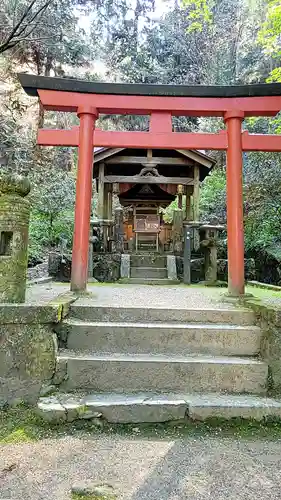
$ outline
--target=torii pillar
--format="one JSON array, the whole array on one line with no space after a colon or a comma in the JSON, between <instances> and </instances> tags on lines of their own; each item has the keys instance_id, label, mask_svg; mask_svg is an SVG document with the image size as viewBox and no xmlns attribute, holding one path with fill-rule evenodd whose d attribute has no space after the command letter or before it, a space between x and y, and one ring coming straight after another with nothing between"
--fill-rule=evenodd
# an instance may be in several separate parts
<instances>
[{"instance_id":1,"label":"torii pillar","mask_svg":"<svg viewBox=\"0 0 281 500\"><path fill-rule=\"evenodd\" d=\"M75 219L72 257L71 290L77 292L81 292L86 291L88 275L88 255L92 190L93 161L94 139L94 133L95 123L98 116L98 110L90 106L83 106L78 108L77 114L80 119L78 154L78 166L76 187Z\"/></svg>"},{"instance_id":2,"label":"torii pillar","mask_svg":"<svg viewBox=\"0 0 281 500\"><path fill-rule=\"evenodd\" d=\"M225 113L224 118L227 128L228 147L227 148L227 230L228 252L228 291L231 296L239 296L243 295L245 291L244 276L244 236L243 213L243 167L242 144L242 122L244 118L244 111L230 111Z\"/></svg>"}]
</instances>

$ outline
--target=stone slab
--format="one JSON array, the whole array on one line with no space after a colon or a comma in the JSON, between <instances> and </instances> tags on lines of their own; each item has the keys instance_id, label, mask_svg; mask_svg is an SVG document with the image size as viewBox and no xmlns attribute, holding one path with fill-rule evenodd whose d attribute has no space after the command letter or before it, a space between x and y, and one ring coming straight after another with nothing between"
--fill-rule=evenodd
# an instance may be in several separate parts
<instances>
[{"instance_id":1,"label":"stone slab","mask_svg":"<svg viewBox=\"0 0 281 500\"><path fill-rule=\"evenodd\" d=\"M167 274L167 269L163 267L164 268L152 267L131 267L131 278L135 278L154 279L165 279L168 277Z\"/></svg>"},{"instance_id":2,"label":"stone slab","mask_svg":"<svg viewBox=\"0 0 281 500\"><path fill-rule=\"evenodd\" d=\"M177 272L176 257L173 255L168 255L167 258L167 267L168 279L173 280L177 280L178 278Z\"/></svg>"},{"instance_id":3,"label":"stone slab","mask_svg":"<svg viewBox=\"0 0 281 500\"><path fill-rule=\"evenodd\" d=\"M242 325L252 325L255 319L255 315L253 311L241 308L239 309L214 309L210 308L198 309L159 307L125 307L113 307L100 304L96 307L94 302L83 305L78 301L71 305L70 312L71 316L86 321L129 321L152 322L156 321L161 322L198 323L208 323Z\"/></svg>"},{"instance_id":4,"label":"stone slab","mask_svg":"<svg viewBox=\"0 0 281 500\"><path fill-rule=\"evenodd\" d=\"M130 276L130 255L128 254L121 254L120 274L120 277L123 278L129 278Z\"/></svg>"},{"instance_id":5,"label":"stone slab","mask_svg":"<svg viewBox=\"0 0 281 500\"><path fill-rule=\"evenodd\" d=\"M206 324L157 323L103 322L86 322L70 319L64 323L63 328L67 333L67 348L75 350L91 350L97 352L142 353L149 353L153 352L175 354L185 354L198 353L205 354L253 356L260 352L262 334L260 328L253 326L241 326Z\"/></svg>"},{"instance_id":6,"label":"stone slab","mask_svg":"<svg viewBox=\"0 0 281 500\"><path fill-rule=\"evenodd\" d=\"M67 361L67 379L63 385L67 390L80 389L86 390L123 392L148 391L222 392L264 394L267 387L268 368L266 363L246 358L199 356L182 357L178 356L140 355L129 356L123 355L97 355L73 353L69 350L60 354L59 358Z\"/></svg>"},{"instance_id":7,"label":"stone slab","mask_svg":"<svg viewBox=\"0 0 281 500\"><path fill-rule=\"evenodd\" d=\"M131 254L131 266L136 267L148 267L165 268L166 266L166 257L152 253L148 254Z\"/></svg>"},{"instance_id":8,"label":"stone slab","mask_svg":"<svg viewBox=\"0 0 281 500\"><path fill-rule=\"evenodd\" d=\"M183 398L168 394L160 395L154 395L147 393L131 394L127 395L121 394L107 393L109 394L90 394L83 397L80 396L59 394L50 398L41 398L38 403L38 412L44 418L49 421L61 419L71 421L79 419L85 419L84 415L88 413L88 418L102 418L111 423L154 423L171 421L184 419L187 411L187 403Z\"/></svg>"},{"instance_id":9,"label":"stone slab","mask_svg":"<svg viewBox=\"0 0 281 500\"><path fill-rule=\"evenodd\" d=\"M179 284L178 280L173 281L168 279L169 278L152 278L136 277L132 277L129 279L123 279L118 281L121 283L128 284L149 285L156 285L160 286L164 285Z\"/></svg>"},{"instance_id":10,"label":"stone slab","mask_svg":"<svg viewBox=\"0 0 281 500\"><path fill-rule=\"evenodd\" d=\"M41 398L38 404L38 413L49 422L69 419L65 415L69 415L70 410L75 411L70 420L83 419L84 413L88 412L88 418L101 418L110 423L156 423L188 419L205 421L210 418L220 418L224 419L239 418L251 419L259 421L269 417L281 418L281 400L251 395L213 394L160 393L156 394L148 393L125 394L115 393L96 393L85 395L72 395L60 393L50 398Z\"/></svg>"},{"instance_id":11,"label":"stone slab","mask_svg":"<svg viewBox=\"0 0 281 500\"><path fill-rule=\"evenodd\" d=\"M250 395L232 395L208 394L206 395L191 395L185 398L187 399L189 406L188 415L193 420L205 420L209 418L221 418L225 419L238 418L251 419L259 421L263 420L264 418L273 417L281 418L281 400L266 398Z\"/></svg>"},{"instance_id":12,"label":"stone slab","mask_svg":"<svg viewBox=\"0 0 281 500\"><path fill-rule=\"evenodd\" d=\"M55 423L65 422L67 419L67 415L66 410L62 404L60 403L59 399L52 397L48 398L40 398L37 407L37 412L45 421Z\"/></svg>"}]
</instances>

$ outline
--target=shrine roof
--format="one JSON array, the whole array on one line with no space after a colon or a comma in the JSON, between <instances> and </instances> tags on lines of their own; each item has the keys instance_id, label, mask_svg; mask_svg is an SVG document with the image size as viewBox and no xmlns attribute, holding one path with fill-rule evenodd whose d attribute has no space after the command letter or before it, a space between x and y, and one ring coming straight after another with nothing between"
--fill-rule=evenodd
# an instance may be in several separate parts
<instances>
[{"instance_id":1,"label":"shrine roof","mask_svg":"<svg viewBox=\"0 0 281 500\"><path fill-rule=\"evenodd\" d=\"M122 95L157 96L188 97L253 97L276 96L281 96L281 83L267 83L244 85L218 86L194 85L181 85L147 84L113 83L93 82L68 78L47 77L21 73L17 75L23 88L28 95L37 96L37 89L96 94Z\"/></svg>"},{"instance_id":2,"label":"shrine roof","mask_svg":"<svg viewBox=\"0 0 281 500\"><path fill-rule=\"evenodd\" d=\"M139 184L135 185L126 191L119 195L120 202L128 200L132 200L155 201L171 203L175 199L175 195L173 195L164 190L160 186L156 185L146 185L144 177L144 184Z\"/></svg>"}]
</instances>

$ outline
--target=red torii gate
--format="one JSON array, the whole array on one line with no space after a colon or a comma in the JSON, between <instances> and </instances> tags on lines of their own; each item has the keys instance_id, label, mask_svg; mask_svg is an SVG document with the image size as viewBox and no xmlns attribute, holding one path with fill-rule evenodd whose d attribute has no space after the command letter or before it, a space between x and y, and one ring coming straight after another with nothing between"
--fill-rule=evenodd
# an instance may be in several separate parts
<instances>
[{"instance_id":1,"label":"red torii gate","mask_svg":"<svg viewBox=\"0 0 281 500\"><path fill-rule=\"evenodd\" d=\"M228 288L231 295L238 296L244 294L244 240L243 217L242 151L281 151L281 137L274 135L251 134L242 131L242 122L245 117L254 116L275 116L281 109L281 84L263 84L243 86L221 87L120 84L106 84L20 74L19 79L24 89L29 95L38 96L44 109L68 112L77 112L80 119L80 126L67 130L52 130L42 129L38 131L38 144L48 146L77 146L79 150L76 192L74 235L72 261L71 290L76 291L86 290L88 260L89 230L92 190L93 146L161 149L194 149L227 150L227 222L228 244ZM95 122L100 114L123 114L150 115L150 125L149 132L114 132L95 129ZM181 133L172 131L172 116L210 116L223 117L226 124L226 130L217 134Z\"/></svg>"}]
</instances>

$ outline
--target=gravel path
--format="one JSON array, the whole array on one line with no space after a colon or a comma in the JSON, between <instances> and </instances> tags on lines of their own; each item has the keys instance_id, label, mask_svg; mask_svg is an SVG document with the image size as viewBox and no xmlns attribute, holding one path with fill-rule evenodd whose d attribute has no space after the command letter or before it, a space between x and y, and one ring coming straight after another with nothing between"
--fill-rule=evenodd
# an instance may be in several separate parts
<instances>
[{"instance_id":1,"label":"gravel path","mask_svg":"<svg viewBox=\"0 0 281 500\"><path fill-rule=\"evenodd\" d=\"M70 500L70 487L75 482L89 479L109 483L116 488L119 500L204 500L208 499L225 500L274 500L280 499L281 481L281 441L256 440L252 441L238 440L234 438L190 437L175 440L135 439L116 437L101 436L94 438L83 438L67 437L55 440L47 440L32 444L5 445L0 448L0 498L16 500Z\"/></svg>"},{"instance_id":2,"label":"gravel path","mask_svg":"<svg viewBox=\"0 0 281 500\"><path fill-rule=\"evenodd\" d=\"M79 299L79 304L86 304L116 306L128 306L132 305L142 307L192 308L215 308L234 309L233 304L226 303L222 301L222 296L226 289L193 286L189 287L180 286L160 286L138 285L107 284L101 285L89 284L88 289L92 294L92 296ZM69 291L69 284L50 283L31 286L29 289L28 287L26 301L30 303L42 303L47 302L53 299L59 294Z\"/></svg>"}]
</instances>

